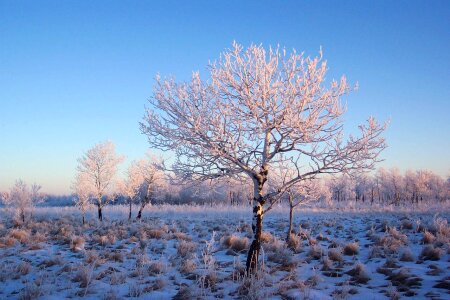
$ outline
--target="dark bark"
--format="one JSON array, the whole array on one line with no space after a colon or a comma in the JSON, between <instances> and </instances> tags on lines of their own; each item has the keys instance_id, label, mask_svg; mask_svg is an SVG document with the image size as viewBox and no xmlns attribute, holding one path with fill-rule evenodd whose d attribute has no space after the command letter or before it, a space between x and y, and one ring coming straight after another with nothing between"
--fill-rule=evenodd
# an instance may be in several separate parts
<instances>
[{"instance_id":1,"label":"dark bark","mask_svg":"<svg viewBox=\"0 0 450 300\"><path fill-rule=\"evenodd\" d=\"M82 219L82 224L85 225L85 216L83 212Z\"/></svg>"},{"instance_id":2,"label":"dark bark","mask_svg":"<svg viewBox=\"0 0 450 300\"><path fill-rule=\"evenodd\" d=\"M294 207L290 199L290 203L289 220L289 226L287 234L287 242L289 242L290 241L290 237L292 233L293 221L293 215Z\"/></svg>"},{"instance_id":3,"label":"dark bark","mask_svg":"<svg viewBox=\"0 0 450 300\"><path fill-rule=\"evenodd\" d=\"M142 218L142 212L145 206L145 203L142 203L138 212L138 214L136 218L139 220Z\"/></svg>"},{"instance_id":4,"label":"dark bark","mask_svg":"<svg viewBox=\"0 0 450 300\"><path fill-rule=\"evenodd\" d=\"M132 212L132 203L130 198L129 201L129 218L127 219L131 220Z\"/></svg>"},{"instance_id":5,"label":"dark bark","mask_svg":"<svg viewBox=\"0 0 450 300\"><path fill-rule=\"evenodd\" d=\"M98 217L101 222L103 220L102 213L102 209L101 205L97 205L98 207Z\"/></svg>"},{"instance_id":6,"label":"dark bark","mask_svg":"<svg viewBox=\"0 0 450 300\"><path fill-rule=\"evenodd\" d=\"M262 224L263 218L263 209L265 202L262 195L263 186L267 180L268 171L266 167L262 166L260 173L253 178L254 188L253 221L252 225L252 229L254 234L254 238L248 252L247 256L246 267L247 275L251 275L251 274L256 272L258 264L261 245Z\"/></svg>"},{"instance_id":7,"label":"dark bark","mask_svg":"<svg viewBox=\"0 0 450 300\"><path fill-rule=\"evenodd\" d=\"M254 238L249 249L247 257L246 266L247 274L249 275L257 270L258 263L259 259L259 255L261 247L261 243L262 223L262 217L261 215L256 218L256 222Z\"/></svg>"}]
</instances>

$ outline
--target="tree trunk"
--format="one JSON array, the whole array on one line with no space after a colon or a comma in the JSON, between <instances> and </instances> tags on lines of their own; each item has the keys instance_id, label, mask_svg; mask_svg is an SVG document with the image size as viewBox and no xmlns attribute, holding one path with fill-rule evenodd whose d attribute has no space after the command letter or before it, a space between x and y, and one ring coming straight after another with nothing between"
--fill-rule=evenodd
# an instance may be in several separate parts
<instances>
[{"instance_id":1,"label":"tree trunk","mask_svg":"<svg viewBox=\"0 0 450 300\"><path fill-rule=\"evenodd\" d=\"M98 217L101 222L103 220L102 213L102 209L101 205L98 205Z\"/></svg>"},{"instance_id":2,"label":"tree trunk","mask_svg":"<svg viewBox=\"0 0 450 300\"><path fill-rule=\"evenodd\" d=\"M138 214L136 218L139 220L140 220L142 216L142 212L145 206L144 202L140 207L139 212L138 210Z\"/></svg>"},{"instance_id":3,"label":"tree trunk","mask_svg":"<svg viewBox=\"0 0 450 300\"><path fill-rule=\"evenodd\" d=\"M247 257L246 266L247 275L251 275L252 273L256 273L259 259L259 255L261 246L261 239L262 229L264 198L263 200L262 192L263 186L267 179L267 170L263 167L261 172L253 178L254 187L253 210L253 216L252 229L254 234L254 238L249 249Z\"/></svg>"},{"instance_id":4,"label":"tree trunk","mask_svg":"<svg viewBox=\"0 0 450 300\"><path fill-rule=\"evenodd\" d=\"M83 212L82 219L82 224L85 225L85 215Z\"/></svg>"},{"instance_id":5,"label":"tree trunk","mask_svg":"<svg viewBox=\"0 0 450 300\"><path fill-rule=\"evenodd\" d=\"M21 214L22 222L25 223L25 214L24 210L21 210Z\"/></svg>"},{"instance_id":6,"label":"tree trunk","mask_svg":"<svg viewBox=\"0 0 450 300\"><path fill-rule=\"evenodd\" d=\"M127 219L131 220L132 212L132 202L130 197L129 202L129 218Z\"/></svg>"},{"instance_id":7,"label":"tree trunk","mask_svg":"<svg viewBox=\"0 0 450 300\"><path fill-rule=\"evenodd\" d=\"M291 235L292 231L293 223L293 214L294 208L291 194L289 197L290 206L289 217L289 226L287 234L287 242L291 241L290 240Z\"/></svg>"}]
</instances>

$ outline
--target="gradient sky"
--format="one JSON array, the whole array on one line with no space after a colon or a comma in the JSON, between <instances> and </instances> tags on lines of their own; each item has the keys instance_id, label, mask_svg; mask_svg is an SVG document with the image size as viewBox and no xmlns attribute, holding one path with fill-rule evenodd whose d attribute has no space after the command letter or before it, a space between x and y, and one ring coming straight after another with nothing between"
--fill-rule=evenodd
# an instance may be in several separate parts
<instances>
[{"instance_id":1,"label":"gradient sky","mask_svg":"<svg viewBox=\"0 0 450 300\"><path fill-rule=\"evenodd\" d=\"M450 1L245 1L65 1L38 1L0 0L0 190L7 190L18 178L41 184L45 193L69 193L78 157L99 141L110 140L116 143L118 152L127 155L127 161L141 157L148 149L146 137L140 134L138 123L142 119L147 99L151 96L154 76L159 73L163 76L173 74L178 80L185 80L197 69L206 78L205 68L209 60L213 60L235 40L246 46L250 44L278 45L316 55L321 45L329 66L328 79L345 74L352 83L359 82L359 90L344 98L348 105L345 128L354 128L371 114L380 120L391 120L386 136L389 147L383 154L384 161L380 166L404 169L429 169L443 176L450 176Z\"/></svg>"}]
</instances>

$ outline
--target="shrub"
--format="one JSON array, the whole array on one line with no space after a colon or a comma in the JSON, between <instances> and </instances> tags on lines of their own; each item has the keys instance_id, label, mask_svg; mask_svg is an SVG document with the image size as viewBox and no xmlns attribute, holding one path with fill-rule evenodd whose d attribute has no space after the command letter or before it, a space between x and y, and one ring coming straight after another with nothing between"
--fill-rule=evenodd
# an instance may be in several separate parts
<instances>
[{"instance_id":1,"label":"shrub","mask_svg":"<svg viewBox=\"0 0 450 300\"><path fill-rule=\"evenodd\" d=\"M405 249L400 256L400 261L402 261L409 262L414 261L414 255L410 249Z\"/></svg>"},{"instance_id":2,"label":"shrub","mask_svg":"<svg viewBox=\"0 0 450 300\"><path fill-rule=\"evenodd\" d=\"M287 242L287 247L296 253L299 253L301 249L302 245L302 241L299 236L298 236L294 234L290 234L290 236Z\"/></svg>"},{"instance_id":3,"label":"shrub","mask_svg":"<svg viewBox=\"0 0 450 300\"><path fill-rule=\"evenodd\" d=\"M343 260L342 251L343 253L342 248L333 248L328 251L328 257L331 261L342 262Z\"/></svg>"},{"instance_id":4,"label":"shrub","mask_svg":"<svg viewBox=\"0 0 450 300\"><path fill-rule=\"evenodd\" d=\"M82 237L73 237L71 242L70 249L75 252L84 251L85 243L85 239Z\"/></svg>"},{"instance_id":5,"label":"shrub","mask_svg":"<svg viewBox=\"0 0 450 300\"><path fill-rule=\"evenodd\" d=\"M195 243L189 242L182 240L178 243L177 248L177 253L182 257L186 257L186 256L195 254L196 249L197 247Z\"/></svg>"},{"instance_id":6,"label":"shrub","mask_svg":"<svg viewBox=\"0 0 450 300\"><path fill-rule=\"evenodd\" d=\"M40 297L42 293L41 292L41 288L35 284L33 283L29 283L25 285L25 286L21 291L19 295L18 299L23 300L29 300L36 299Z\"/></svg>"},{"instance_id":7,"label":"shrub","mask_svg":"<svg viewBox=\"0 0 450 300\"><path fill-rule=\"evenodd\" d=\"M423 234L423 236L422 240L423 244L429 244L433 243L434 239L435 241L435 237L431 232L427 231L424 231Z\"/></svg>"},{"instance_id":8,"label":"shrub","mask_svg":"<svg viewBox=\"0 0 450 300\"><path fill-rule=\"evenodd\" d=\"M354 268L353 267L350 271L346 272L348 275L352 276L352 280L358 283L362 283L363 284L367 283L370 279L370 277L366 271L364 265L360 263L357 263Z\"/></svg>"},{"instance_id":9,"label":"shrub","mask_svg":"<svg viewBox=\"0 0 450 300\"><path fill-rule=\"evenodd\" d=\"M196 262L192 259L185 259L180 268L180 272L184 274L190 274L194 272L197 268L197 266Z\"/></svg>"},{"instance_id":10,"label":"shrub","mask_svg":"<svg viewBox=\"0 0 450 300\"><path fill-rule=\"evenodd\" d=\"M15 272L21 275L25 275L29 273L31 268L31 267L30 263L26 262L21 262L20 264L16 266L16 268Z\"/></svg>"},{"instance_id":11,"label":"shrub","mask_svg":"<svg viewBox=\"0 0 450 300\"><path fill-rule=\"evenodd\" d=\"M151 238L156 239L160 239L164 237L166 233L167 232L162 229L152 229L148 231L148 236Z\"/></svg>"},{"instance_id":12,"label":"shrub","mask_svg":"<svg viewBox=\"0 0 450 300\"><path fill-rule=\"evenodd\" d=\"M345 245L343 251L344 255L355 255L359 253L359 247L358 243L354 242L352 243L348 243L350 244Z\"/></svg>"},{"instance_id":13,"label":"shrub","mask_svg":"<svg viewBox=\"0 0 450 300\"><path fill-rule=\"evenodd\" d=\"M316 259L316 260L321 258L323 253L323 252L322 248L318 245L314 245L309 247L308 256L312 259Z\"/></svg>"},{"instance_id":14,"label":"shrub","mask_svg":"<svg viewBox=\"0 0 450 300\"><path fill-rule=\"evenodd\" d=\"M239 237L235 235L231 235L224 237L222 240L222 244L228 248L229 248L237 252L239 252L245 250L249 248L249 239L245 237Z\"/></svg>"},{"instance_id":15,"label":"shrub","mask_svg":"<svg viewBox=\"0 0 450 300\"><path fill-rule=\"evenodd\" d=\"M13 238L19 241L24 244L26 244L28 241L30 234L29 232L23 229L12 229L9 235Z\"/></svg>"},{"instance_id":16,"label":"shrub","mask_svg":"<svg viewBox=\"0 0 450 300\"><path fill-rule=\"evenodd\" d=\"M420 258L424 260L431 260L436 261L440 259L441 253L442 255L441 249L433 247L432 245L427 245L422 249L421 253Z\"/></svg>"},{"instance_id":17,"label":"shrub","mask_svg":"<svg viewBox=\"0 0 450 300\"><path fill-rule=\"evenodd\" d=\"M164 273L166 270L166 266L163 262L159 261L152 261L149 263L148 270L149 274L152 275L156 275Z\"/></svg>"},{"instance_id":18,"label":"shrub","mask_svg":"<svg viewBox=\"0 0 450 300\"><path fill-rule=\"evenodd\" d=\"M77 273L76 271L75 275L72 280L80 283L80 288L86 288L89 284L91 281L93 277L93 268L89 268L88 266L80 265L77 269Z\"/></svg>"}]
</instances>

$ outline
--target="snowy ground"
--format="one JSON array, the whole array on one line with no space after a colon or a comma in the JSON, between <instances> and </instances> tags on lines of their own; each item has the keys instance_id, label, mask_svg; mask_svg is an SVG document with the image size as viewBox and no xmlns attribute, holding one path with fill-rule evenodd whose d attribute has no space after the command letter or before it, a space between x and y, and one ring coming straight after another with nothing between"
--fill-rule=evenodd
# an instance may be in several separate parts
<instances>
[{"instance_id":1,"label":"snowy ground","mask_svg":"<svg viewBox=\"0 0 450 300\"><path fill-rule=\"evenodd\" d=\"M77 298L96 299L118 299L134 297L145 299L194 299L198 298L283 299L396 299L405 297L439 299L450 299L450 230L448 213L435 213L354 212L296 211L295 235L288 246L285 242L288 223L286 210L279 209L266 215L264 222L263 264L257 276L250 278L243 276L246 253L251 238L250 209L239 207L212 208L204 207L164 207L149 207L141 222L126 220L126 209L113 207L105 211L106 221L98 223L91 211L89 224L81 226L80 217L74 208L39 208L34 214L34 221L22 225L12 222L5 211L1 212L0 237L0 298L45 299Z\"/></svg>"}]
</instances>

